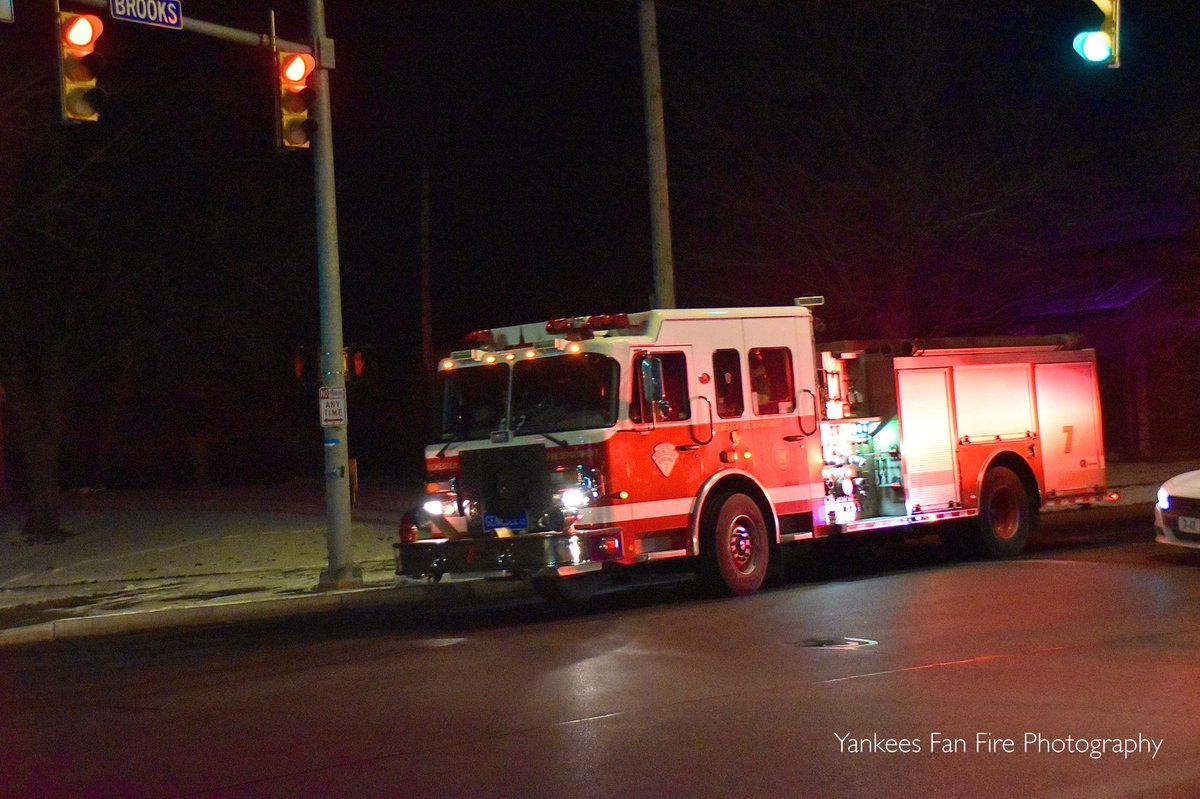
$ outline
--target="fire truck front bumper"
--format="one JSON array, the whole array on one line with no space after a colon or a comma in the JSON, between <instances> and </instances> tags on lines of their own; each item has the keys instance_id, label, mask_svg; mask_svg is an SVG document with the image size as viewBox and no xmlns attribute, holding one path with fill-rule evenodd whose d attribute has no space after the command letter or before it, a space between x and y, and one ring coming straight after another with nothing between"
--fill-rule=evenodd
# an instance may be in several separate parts
<instances>
[{"instance_id":1,"label":"fire truck front bumper","mask_svg":"<svg viewBox=\"0 0 1200 799\"><path fill-rule=\"evenodd\" d=\"M503 572L519 577L556 575L564 576L598 570L606 563L625 558L620 526L571 532L552 532L514 535L509 537L474 537L425 540L408 543L394 543L396 574L409 577L439 577L445 574L479 574Z\"/></svg>"}]
</instances>

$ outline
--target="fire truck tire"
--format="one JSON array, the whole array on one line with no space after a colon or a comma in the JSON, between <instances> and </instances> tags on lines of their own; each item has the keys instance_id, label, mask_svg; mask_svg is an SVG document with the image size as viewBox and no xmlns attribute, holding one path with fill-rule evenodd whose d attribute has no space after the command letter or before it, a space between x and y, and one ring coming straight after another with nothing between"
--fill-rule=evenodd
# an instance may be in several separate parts
<instances>
[{"instance_id":1,"label":"fire truck tire","mask_svg":"<svg viewBox=\"0 0 1200 799\"><path fill-rule=\"evenodd\" d=\"M570 577L535 577L531 579L532 588L548 604L558 607L567 607L582 604L590 600L601 586L601 574L584 574Z\"/></svg>"},{"instance_id":2,"label":"fire truck tire","mask_svg":"<svg viewBox=\"0 0 1200 799\"><path fill-rule=\"evenodd\" d=\"M740 596L752 594L761 587L768 573L770 553L770 543L761 509L755 501L745 494L735 493L716 497L706 506L702 535L702 546L706 575L711 586L722 593Z\"/></svg>"},{"instance_id":3,"label":"fire truck tire","mask_svg":"<svg viewBox=\"0 0 1200 799\"><path fill-rule=\"evenodd\" d=\"M1020 477L1008 467L996 466L986 473L980 495L978 524L979 542L984 555L994 558L1011 557L1021 553L1036 524L1037 511Z\"/></svg>"}]
</instances>

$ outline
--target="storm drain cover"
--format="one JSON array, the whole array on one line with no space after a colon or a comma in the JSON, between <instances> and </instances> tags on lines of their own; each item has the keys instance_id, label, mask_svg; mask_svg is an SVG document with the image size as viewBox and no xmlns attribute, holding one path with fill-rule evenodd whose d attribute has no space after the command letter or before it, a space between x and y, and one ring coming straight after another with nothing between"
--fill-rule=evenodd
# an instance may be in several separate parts
<instances>
[{"instance_id":1,"label":"storm drain cover","mask_svg":"<svg viewBox=\"0 0 1200 799\"><path fill-rule=\"evenodd\" d=\"M806 639L796 644L803 647L845 650L862 648L876 645L878 642L870 639L847 637L823 637Z\"/></svg>"}]
</instances>

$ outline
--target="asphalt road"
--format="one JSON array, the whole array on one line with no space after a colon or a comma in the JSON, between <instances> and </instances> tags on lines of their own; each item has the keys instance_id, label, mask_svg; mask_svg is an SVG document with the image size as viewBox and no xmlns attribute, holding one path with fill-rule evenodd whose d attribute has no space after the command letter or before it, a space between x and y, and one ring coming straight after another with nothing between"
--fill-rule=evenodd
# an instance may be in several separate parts
<instances>
[{"instance_id":1,"label":"asphalt road","mask_svg":"<svg viewBox=\"0 0 1200 799\"><path fill-rule=\"evenodd\" d=\"M1043 541L1021 560L998 563L961 561L930 540L853 553L836 546L793 564L793 580L745 599L705 599L688 579L660 580L605 594L584 610L566 613L517 597L504 604L404 606L218 629L66 642L36 649L0 651L0 796L436 797L1175 796L1200 796L1200 664L1200 556L1152 544L1144 515L1091 511L1046 519ZM843 566L846 555L866 556L867 565Z\"/></svg>"}]
</instances>

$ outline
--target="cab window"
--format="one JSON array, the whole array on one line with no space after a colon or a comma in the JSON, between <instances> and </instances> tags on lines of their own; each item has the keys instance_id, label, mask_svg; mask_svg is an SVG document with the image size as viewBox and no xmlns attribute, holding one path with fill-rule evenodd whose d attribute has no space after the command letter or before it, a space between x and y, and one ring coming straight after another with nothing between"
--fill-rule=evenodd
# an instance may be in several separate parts
<instances>
[{"instance_id":1,"label":"cab window","mask_svg":"<svg viewBox=\"0 0 1200 799\"><path fill-rule=\"evenodd\" d=\"M630 406L630 418L635 423L686 421L690 416L690 404L688 400L686 358L683 352L657 352L652 354L641 353L636 357L633 367L634 383ZM643 364L650 358L656 359L661 367L662 385L662 400L656 403L646 399Z\"/></svg>"},{"instance_id":2,"label":"cab window","mask_svg":"<svg viewBox=\"0 0 1200 799\"><path fill-rule=\"evenodd\" d=\"M736 349L722 349L713 352L713 369L715 384L716 410L719 416L723 418L741 417L744 411L743 388L740 355Z\"/></svg>"},{"instance_id":3,"label":"cab window","mask_svg":"<svg viewBox=\"0 0 1200 799\"><path fill-rule=\"evenodd\" d=\"M750 378L753 394L755 412L760 415L791 413L795 408L792 363L790 350L786 347L774 347L772 348L754 348L750 350L749 357Z\"/></svg>"}]
</instances>

